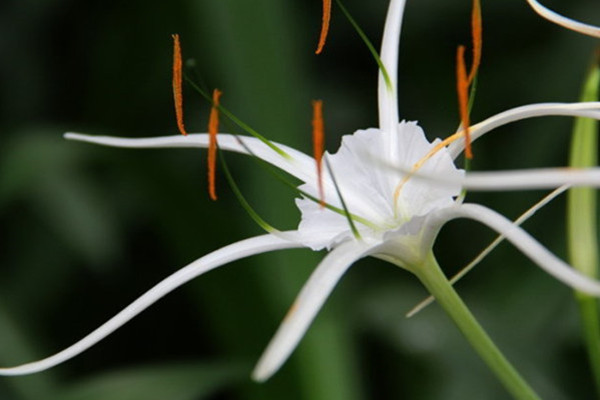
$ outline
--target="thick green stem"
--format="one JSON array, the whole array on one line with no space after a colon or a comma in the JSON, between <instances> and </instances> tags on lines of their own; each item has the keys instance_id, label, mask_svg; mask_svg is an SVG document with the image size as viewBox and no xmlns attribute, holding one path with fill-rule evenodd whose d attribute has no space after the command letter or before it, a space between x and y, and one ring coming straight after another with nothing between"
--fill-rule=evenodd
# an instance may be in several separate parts
<instances>
[{"instance_id":1,"label":"thick green stem","mask_svg":"<svg viewBox=\"0 0 600 400\"><path fill-rule=\"evenodd\" d=\"M539 399L539 397L507 360L474 317L442 272L434 256L430 254L421 266L416 266L411 269L449 315L473 347L515 399Z\"/></svg>"}]
</instances>

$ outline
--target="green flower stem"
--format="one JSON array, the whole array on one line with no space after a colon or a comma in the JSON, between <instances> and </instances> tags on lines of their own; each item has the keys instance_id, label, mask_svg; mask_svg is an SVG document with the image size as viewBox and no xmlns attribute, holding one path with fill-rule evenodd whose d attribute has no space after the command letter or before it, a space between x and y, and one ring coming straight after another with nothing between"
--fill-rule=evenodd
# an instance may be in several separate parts
<instances>
[{"instance_id":1,"label":"green flower stem","mask_svg":"<svg viewBox=\"0 0 600 400\"><path fill-rule=\"evenodd\" d=\"M597 208L596 189L584 187L570 189L568 193L567 214L567 225L569 261L579 271L593 278L598 278L598 259ZM597 391L600 395L600 332L599 309L597 299L593 297L576 291L576 298L579 306L582 328L582 334L587 348L588 356ZM576 168L596 167L598 161L598 123L595 119L583 118L577 118L574 126L571 145L570 166ZM600 82L600 70L596 62L588 75L583 90L581 101L597 101Z\"/></svg>"},{"instance_id":2,"label":"green flower stem","mask_svg":"<svg viewBox=\"0 0 600 400\"><path fill-rule=\"evenodd\" d=\"M431 252L422 264L411 269L449 315L474 348L511 394L517 399L523 400L539 399L539 397L518 373L496 346L469 310L452 286L440 268L434 256Z\"/></svg>"}]
</instances>

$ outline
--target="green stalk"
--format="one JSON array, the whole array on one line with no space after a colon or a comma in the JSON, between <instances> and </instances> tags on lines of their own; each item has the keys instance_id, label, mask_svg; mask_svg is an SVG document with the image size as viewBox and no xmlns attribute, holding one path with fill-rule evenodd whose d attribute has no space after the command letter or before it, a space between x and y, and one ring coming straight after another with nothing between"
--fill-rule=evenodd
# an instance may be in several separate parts
<instances>
[{"instance_id":1,"label":"green stalk","mask_svg":"<svg viewBox=\"0 0 600 400\"><path fill-rule=\"evenodd\" d=\"M440 268L434 256L431 252L423 263L411 269L452 319L472 346L515 399L524 400L540 399L539 397L508 361L496 346L469 310L452 286Z\"/></svg>"},{"instance_id":2,"label":"green stalk","mask_svg":"<svg viewBox=\"0 0 600 400\"><path fill-rule=\"evenodd\" d=\"M598 239L596 222L597 218L597 202L595 188L573 188L568 191L567 216L567 225L569 261L579 271L594 279L598 278L598 252L597 247ZM597 391L600 396L600 327L598 301L593 297L576 291L575 296L579 306L583 338L587 348L588 356ZM570 167L581 168L593 167L597 166L598 126L597 120L586 118L576 118L574 127L571 146ZM591 70L586 80L580 101L597 101L600 81L600 70L596 64Z\"/></svg>"}]
</instances>

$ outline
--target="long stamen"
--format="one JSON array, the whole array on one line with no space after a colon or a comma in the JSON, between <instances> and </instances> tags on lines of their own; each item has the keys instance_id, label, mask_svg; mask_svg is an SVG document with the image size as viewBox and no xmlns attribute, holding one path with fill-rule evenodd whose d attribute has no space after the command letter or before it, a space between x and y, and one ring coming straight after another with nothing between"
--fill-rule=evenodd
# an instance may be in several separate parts
<instances>
[{"instance_id":1,"label":"long stamen","mask_svg":"<svg viewBox=\"0 0 600 400\"><path fill-rule=\"evenodd\" d=\"M439 151L455 141L464 137L465 141L465 156L469 161L473 157L471 148L470 125L470 118L469 89L471 85L475 80L481 62L482 48L482 26L481 7L480 0L473 0L471 19L472 43L472 62L470 70L467 76L464 58L465 46L459 46L457 53L456 69L457 79L457 88L461 121L461 126L459 131L443 140L435 146L424 156L412 166L410 171L405 175L399 184L395 188L393 197L396 204L405 184L423 165Z\"/></svg>"},{"instance_id":2,"label":"long stamen","mask_svg":"<svg viewBox=\"0 0 600 400\"><path fill-rule=\"evenodd\" d=\"M219 127L219 100L222 93L219 89L214 89L212 99L212 105L210 114L208 127L209 135L208 162L208 171L209 193L211 200L217 200L215 180L216 180L216 169L217 147L217 135Z\"/></svg>"},{"instance_id":3,"label":"long stamen","mask_svg":"<svg viewBox=\"0 0 600 400\"><path fill-rule=\"evenodd\" d=\"M457 140L465 137L466 129L463 129L441 141L437 144L424 156L412 166L409 172L402 180L395 189L394 194L394 202L396 203L399 197L401 191L403 187L410 178L430 159L441 150Z\"/></svg>"},{"instance_id":4,"label":"long stamen","mask_svg":"<svg viewBox=\"0 0 600 400\"><path fill-rule=\"evenodd\" d=\"M469 73L468 80L469 84L472 83L476 75L481 61L482 47L482 24L481 9L480 0L473 0L473 5L471 18L472 34L473 57L472 62L471 69Z\"/></svg>"},{"instance_id":5,"label":"long stamen","mask_svg":"<svg viewBox=\"0 0 600 400\"><path fill-rule=\"evenodd\" d=\"M316 50L315 54L320 54L322 51L326 42L327 37L329 29L331 16L331 0L323 0L323 4L322 23L320 36L317 50Z\"/></svg>"},{"instance_id":6,"label":"long stamen","mask_svg":"<svg viewBox=\"0 0 600 400\"><path fill-rule=\"evenodd\" d=\"M460 115L465 137L465 157L468 159L472 159L473 155L471 150L470 129L469 130L470 122L468 103L468 97L469 83L464 58L465 46L459 46L457 50L456 68L457 78L457 87L459 106Z\"/></svg>"},{"instance_id":7,"label":"long stamen","mask_svg":"<svg viewBox=\"0 0 600 400\"><path fill-rule=\"evenodd\" d=\"M323 106L322 100L315 100L312 102L313 112L313 118L312 122L313 132L313 148L317 171L318 186L320 203L321 207L325 207L325 197L323 183L322 164L322 160L324 149L324 129Z\"/></svg>"},{"instance_id":8,"label":"long stamen","mask_svg":"<svg viewBox=\"0 0 600 400\"><path fill-rule=\"evenodd\" d=\"M172 34L173 42L173 70L172 83L176 116L177 124L180 133L185 136L187 135L183 120L183 107L182 84L182 61L180 41L178 34Z\"/></svg>"}]
</instances>

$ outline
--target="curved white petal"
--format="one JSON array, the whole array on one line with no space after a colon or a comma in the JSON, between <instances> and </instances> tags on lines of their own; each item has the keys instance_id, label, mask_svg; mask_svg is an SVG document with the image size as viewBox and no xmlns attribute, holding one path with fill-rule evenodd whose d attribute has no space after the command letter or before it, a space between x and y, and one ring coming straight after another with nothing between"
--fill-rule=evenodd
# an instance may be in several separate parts
<instances>
[{"instance_id":1,"label":"curved white petal","mask_svg":"<svg viewBox=\"0 0 600 400\"><path fill-rule=\"evenodd\" d=\"M535 0L527 0L528 3L534 11L544 18L552 22L571 30L587 35L598 38L600 38L600 28L595 26L582 23L565 17L545 7Z\"/></svg>"},{"instance_id":2,"label":"curved white petal","mask_svg":"<svg viewBox=\"0 0 600 400\"><path fill-rule=\"evenodd\" d=\"M480 191L526 190L557 188L562 185L579 186L600 187L600 168L577 169L575 168L549 168L545 169L536 169L505 171L483 172L472 172L465 175L463 182L463 187L469 190Z\"/></svg>"},{"instance_id":3,"label":"curved white petal","mask_svg":"<svg viewBox=\"0 0 600 400\"><path fill-rule=\"evenodd\" d=\"M564 185L549 193L519 216L513 223L516 226L520 226L544 207L571 187L570 185ZM499 234L495 240L494 240L484 249L470 262L457 273L450 281L453 284L459 280L474 268L482 261L501 243L506 239L503 234Z\"/></svg>"},{"instance_id":4,"label":"curved white petal","mask_svg":"<svg viewBox=\"0 0 600 400\"><path fill-rule=\"evenodd\" d=\"M187 282L206 272L230 262L253 255L276 250L302 247L300 243L288 241L271 235L262 235L232 244L215 251L195 261L171 275L149 290L120 312L98 328L79 341L67 348L45 359L11 368L0 368L0 375L8 376L13 375L24 375L42 371L64 362L78 355L109 335L167 294ZM287 232L290 236L294 232Z\"/></svg>"},{"instance_id":5,"label":"curved white petal","mask_svg":"<svg viewBox=\"0 0 600 400\"><path fill-rule=\"evenodd\" d=\"M459 206L451 207L438 211L436 217L447 221L458 218L467 218L481 222L504 236L509 241L540 267L553 276L569 286L587 294L600 297L600 282L592 279L578 272L556 256L538 242L530 235L511 221L494 211L485 207L475 204L464 204Z\"/></svg>"},{"instance_id":6,"label":"curved white petal","mask_svg":"<svg viewBox=\"0 0 600 400\"><path fill-rule=\"evenodd\" d=\"M450 279L450 283L454 285L458 281L461 279L478 265L482 261L501 243L505 240L505 236L503 234L499 234L489 245L484 248L481 252ZM568 185L564 185L554 190L545 196L522 214L512 223L516 226L520 226L521 225L541 209L561 194L571 187ZM410 310L406 315L407 318L411 318L433 302L435 300L433 296L429 296Z\"/></svg>"},{"instance_id":7,"label":"curved white petal","mask_svg":"<svg viewBox=\"0 0 600 400\"><path fill-rule=\"evenodd\" d=\"M438 192L447 194L451 201L451 196L456 196L458 187L472 191L495 191L553 189L566 185L577 187L593 187L600 188L600 167L586 168L560 167L558 168L549 168L470 172L459 174L460 170L454 171L441 169L437 170L422 171L423 168L411 174L409 182L420 182L423 186L422 196L411 195L409 199L412 204L413 215L424 215L434 209L449 206L449 201L445 201L443 196L438 196L437 203L427 197ZM387 165L387 169L402 174L410 172L405 168L397 168ZM419 212L419 207L427 206L424 212ZM422 204L418 204L420 198Z\"/></svg>"},{"instance_id":8,"label":"curved white petal","mask_svg":"<svg viewBox=\"0 0 600 400\"><path fill-rule=\"evenodd\" d=\"M468 172L462 177L453 176L449 174L442 176L430 173L422 173L418 171L411 176L410 180L429 182L428 185L432 187L445 188L453 188L458 186L471 191L491 191L524 190L553 189L565 185L576 187L593 187L600 188L600 167L590 168L578 168L565 167L561 168L528 169L480 172Z\"/></svg>"},{"instance_id":9,"label":"curved white petal","mask_svg":"<svg viewBox=\"0 0 600 400\"><path fill-rule=\"evenodd\" d=\"M391 0L387 13L382 41L380 58L388 74L390 81L389 86L380 70L378 81L378 94L379 120L380 130L393 132L399 121L398 113L397 90L397 76L399 44L405 0Z\"/></svg>"},{"instance_id":10,"label":"curved white petal","mask_svg":"<svg viewBox=\"0 0 600 400\"><path fill-rule=\"evenodd\" d=\"M311 200L304 198L295 200L296 204L302 215L298 228L299 239L305 246L317 251L325 248L329 250L337 245L341 242L353 236L347 217L332 211L328 210ZM357 224L360 232L365 228L361 225Z\"/></svg>"},{"instance_id":11,"label":"curved white petal","mask_svg":"<svg viewBox=\"0 0 600 400\"><path fill-rule=\"evenodd\" d=\"M363 242L351 241L341 245L328 254L315 270L305 284L291 308L257 364L252 376L256 381L264 381L274 374L287 359L305 333L311 323L338 281L351 265L357 260L367 255L377 245L369 245Z\"/></svg>"},{"instance_id":12,"label":"curved white petal","mask_svg":"<svg viewBox=\"0 0 600 400\"><path fill-rule=\"evenodd\" d=\"M523 119L545 116L566 116L587 117L596 119L600 119L600 102L580 102L576 103L544 103L527 105L514 108L495 115L477 124L472 126L470 131L471 137L471 141L475 141L486 133L500 126ZM459 139L448 146L452 158L455 159L464 149L465 144L463 139Z\"/></svg>"},{"instance_id":13,"label":"curved white petal","mask_svg":"<svg viewBox=\"0 0 600 400\"><path fill-rule=\"evenodd\" d=\"M313 158L295 149L278 143L271 142L277 147L285 152L290 157L285 157L278 153L261 141L254 137L226 134L218 134L218 145L225 150L246 154L250 154L248 150L254 155L265 161L306 182L311 182L316 179L315 162ZM208 148L209 134L195 134L148 138L126 138L106 136L98 136L75 133L67 133L63 136L68 139L115 147L134 148L184 148L193 147Z\"/></svg>"}]
</instances>

